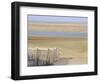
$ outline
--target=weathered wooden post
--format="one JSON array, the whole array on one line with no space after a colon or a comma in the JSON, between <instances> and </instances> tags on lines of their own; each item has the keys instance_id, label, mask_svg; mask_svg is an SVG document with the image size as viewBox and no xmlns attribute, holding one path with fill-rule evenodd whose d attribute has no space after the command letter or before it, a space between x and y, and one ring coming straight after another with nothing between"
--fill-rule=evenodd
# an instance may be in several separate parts
<instances>
[{"instance_id":1,"label":"weathered wooden post","mask_svg":"<svg viewBox=\"0 0 100 82\"><path fill-rule=\"evenodd\" d=\"M50 63L49 62L49 48L48 48L46 56L46 64Z\"/></svg>"},{"instance_id":2,"label":"weathered wooden post","mask_svg":"<svg viewBox=\"0 0 100 82\"><path fill-rule=\"evenodd\" d=\"M36 55L37 56L36 59L37 64L38 66L39 58L39 49L37 47L36 52L37 50Z\"/></svg>"}]
</instances>

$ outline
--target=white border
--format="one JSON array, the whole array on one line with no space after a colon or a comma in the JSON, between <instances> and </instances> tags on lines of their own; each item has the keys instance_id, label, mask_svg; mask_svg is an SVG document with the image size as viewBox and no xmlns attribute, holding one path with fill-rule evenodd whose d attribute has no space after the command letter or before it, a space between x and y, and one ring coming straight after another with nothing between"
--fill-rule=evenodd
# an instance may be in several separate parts
<instances>
[{"instance_id":1,"label":"white border","mask_svg":"<svg viewBox=\"0 0 100 82\"><path fill-rule=\"evenodd\" d=\"M91 11L84 10L80 10L64 9L48 8L32 7L24 7L24 6L20 8L20 74L21 76L30 75L34 75L49 74L65 73L85 72L93 72L94 70L94 11L90 10ZM66 16L75 16L88 17L88 64L84 65L72 65L64 66L66 65L58 66L49 66L33 67L27 67L27 16L28 14L39 15L51 15Z\"/></svg>"}]
</instances>

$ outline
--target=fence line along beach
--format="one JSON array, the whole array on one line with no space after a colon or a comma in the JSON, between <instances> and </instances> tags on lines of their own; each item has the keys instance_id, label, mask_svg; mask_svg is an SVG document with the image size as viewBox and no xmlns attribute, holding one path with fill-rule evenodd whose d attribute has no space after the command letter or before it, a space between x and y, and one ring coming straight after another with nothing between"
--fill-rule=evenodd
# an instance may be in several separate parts
<instances>
[{"instance_id":1,"label":"fence line along beach","mask_svg":"<svg viewBox=\"0 0 100 82\"><path fill-rule=\"evenodd\" d=\"M28 56L28 65L30 66L32 66L37 65L35 66L42 65L53 65L57 60L58 62L60 53L58 48L29 48L28 51L29 51Z\"/></svg>"},{"instance_id":2,"label":"fence line along beach","mask_svg":"<svg viewBox=\"0 0 100 82\"><path fill-rule=\"evenodd\" d=\"M64 16L51 16L43 15L45 16L39 15L29 15L28 18L28 66L41 66L58 65L70 65L75 64L73 65L80 64L87 64L88 62L88 57L87 53L88 45L88 35L87 31L88 25L88 18L86 17L82 17Z\"/></svg>"}]
</instances>

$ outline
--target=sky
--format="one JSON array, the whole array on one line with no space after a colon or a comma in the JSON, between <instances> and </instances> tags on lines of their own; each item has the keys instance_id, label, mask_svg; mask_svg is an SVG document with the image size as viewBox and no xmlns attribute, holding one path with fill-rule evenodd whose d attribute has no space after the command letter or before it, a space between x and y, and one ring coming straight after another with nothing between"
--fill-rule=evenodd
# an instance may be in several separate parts
<instances>
[{"instance_id":1,"label":"sky","mask_svg":"<svg viewBox=\"0 0 100 82\"><path fill-rule=\"evenodd\" d=\"M30 22L34 22L32 23L36 22L40 22L43 23L41 22L46 23L74 23L87 24L88 20L88 18L86 17L71 17L65 16L67 17L63 16L44 16L40 15L42 16L38 15L32 15L28 16L28 21ZM87 32L54 32L40 31L35 31L33 30L28 32L28 36L40 36L55 37L87 37Z\"/></svg>"},{"instance_id":2,"label":"sky","mask_svg":"<svg viewBox=\"0 0 100 82\"><path fill-rule=\"evenodd\" d=\"M67 22L76 23L87 23L88 22L87 17L73 17L69 16L71 17L67 16L50 16L36 15L29 15L28 17L28 21L31 22L43 22L56 23L63 23Z\"/></svg>"}]
</instances>

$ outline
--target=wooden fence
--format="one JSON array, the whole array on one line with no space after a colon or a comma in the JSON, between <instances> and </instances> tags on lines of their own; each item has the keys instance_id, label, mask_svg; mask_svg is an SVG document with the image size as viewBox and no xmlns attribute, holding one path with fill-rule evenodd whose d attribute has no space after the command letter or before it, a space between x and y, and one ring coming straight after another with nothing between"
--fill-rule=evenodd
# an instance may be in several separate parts
<instances>
[{"instance_id":1,"label":"wooden fence","mask_svg":"<svg viewBox=\"0 0 100 82\"><path fill-rule=\"evenodd\" d=\"M28 65L31 66L37 65L35 66L40 65L48 65L52 64L58 60L59 58L60 52L59 54L60 49L58 48L29 48L28 51Z\"/></svg>"}]
</instances>

